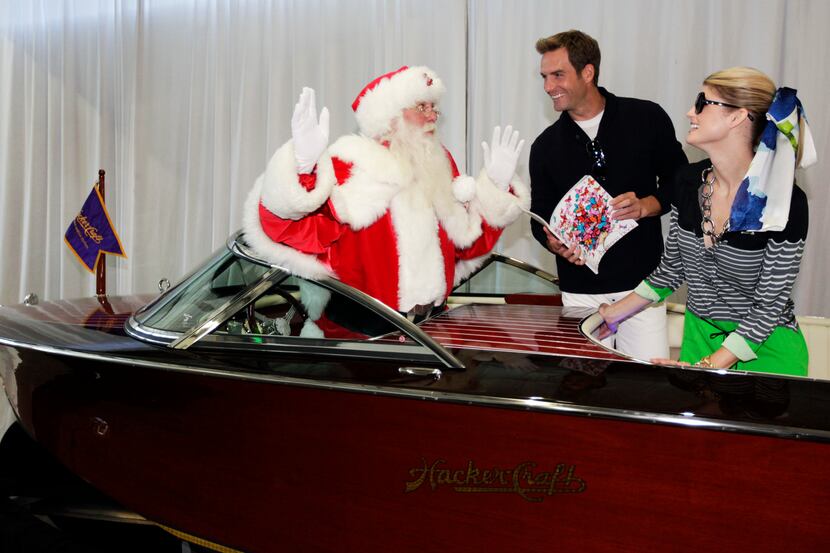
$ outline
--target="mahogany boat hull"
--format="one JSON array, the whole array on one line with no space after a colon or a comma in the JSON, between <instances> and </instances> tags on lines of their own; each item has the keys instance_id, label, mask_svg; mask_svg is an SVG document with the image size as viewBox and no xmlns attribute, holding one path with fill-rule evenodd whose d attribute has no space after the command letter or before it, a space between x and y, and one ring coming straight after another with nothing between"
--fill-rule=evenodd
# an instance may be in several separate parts
<instances>
[{"instance_id":1,"label":"mahogany boat hull","mask_svg":"<svg viewBox=\"0 0 830 553\"><path fill-rule=\"evenodd\" d=\"M409 397L406 392L371 393L369 389L341 390L110 365L27 351L17 369L18 411L25 428L74 472L127 507L159 523L242 551L554 551L817 551L827 545L830 532L822 517L830 508L829 443L618 419L464 403L451 395L439 400Z\"/></svg>"}]
</instances>

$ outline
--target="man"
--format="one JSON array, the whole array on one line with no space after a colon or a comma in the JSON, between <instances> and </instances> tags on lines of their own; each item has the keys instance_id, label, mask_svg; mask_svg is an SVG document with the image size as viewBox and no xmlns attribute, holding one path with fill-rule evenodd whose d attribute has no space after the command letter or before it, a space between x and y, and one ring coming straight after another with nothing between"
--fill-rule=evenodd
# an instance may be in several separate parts
<instances>
[{"instance_id":1,"label":"man","mask_svg":"<svg viewBox=\"0 0 830 553\"><path fill-rule=\"evenodd\" d=\"M511 127L494 130L492 147L484 142L485 166L478 179L460 175L453 160L437 139L438 104L445 88L439 78L427 67L404 67L369 82L352 104L361 134L344 136L328 146L328 113L325 107L317 118L314 90L305 88L292 117L292 139L276 152L246 201L244 226L247 241L262 257L303 277L314 278L331 275L369 294L414 320L442 307L454 284L478 267L497 241L503 228L517 218L530 201L529 189L515 177L515 167L523 144ZM310 319L319 317L318 309L309 309ZM308 336L320 329L303 329Z\"/></svg>"},{"instance_id":2,"label":"man","mask_svg":"<svg viewBox=\"0 0 830 553\"><path fill-rule=\"evenodd\" d=\"M669 211L671 182L676 169L688 163L669 117L657 104L639 99L617 97L598 85L600 52L597 40L579 31L571 30L538 40L535 47L542 56L541 69L545 92L551 97L555 111L561 112L559 119L538 137L531 148L529 167L532 185L532 210L547 219L566 192L586 174L594 176L612 197L613 218L637 220L638 225L604 254L597 275L585 267L578 249L562 243L535 222L532 227L535 238L557 256L557 266L564 306L597 307L602 303L611 303L623 297L657 266L663 249L660 215ZM615 347L639 360L668 356L665 304L660 304L619 326Z\"/></svg>"}]
</instances>

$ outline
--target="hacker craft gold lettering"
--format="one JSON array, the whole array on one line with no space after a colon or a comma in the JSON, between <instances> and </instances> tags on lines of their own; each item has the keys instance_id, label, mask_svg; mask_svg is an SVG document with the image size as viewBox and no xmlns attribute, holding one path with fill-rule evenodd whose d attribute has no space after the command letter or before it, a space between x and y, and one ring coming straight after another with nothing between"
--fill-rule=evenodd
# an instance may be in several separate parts
<instances>
[{"instance_id":1,"label":"hacker craft gold lettering","mask_svg":"<svg viewBox=\"0 0 830 553\"><path fill-rule=\"evenodd\" d=\"M545 497L557 494L582 493L587 489L587 483L575 473L576 468L574 464L558 463L549 471L541 470L536 462L528 461L522 462L511 468L496 467L483 469L477 467L474 461L468 460L466 468L448 467L445 459L437 459L431 463L422 458L422 465L409 470L410 480L405 483L405 493L411 493L426 485L434 492L441 487L450 487L454 491L460 493L513 493L530 502L542 502Z\"/></svg>"}]
</instances>

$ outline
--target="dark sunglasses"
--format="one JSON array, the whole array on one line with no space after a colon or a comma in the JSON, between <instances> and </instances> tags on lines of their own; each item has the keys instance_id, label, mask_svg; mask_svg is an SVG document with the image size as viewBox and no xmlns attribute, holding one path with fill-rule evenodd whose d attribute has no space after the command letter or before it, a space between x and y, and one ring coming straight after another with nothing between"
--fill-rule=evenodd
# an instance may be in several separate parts
<instances>
[{"instance_id":1,"label":"dark sunglasses","mask_svg":"<svg viewBox=\"0 0 830 553\"><path fill-rule=\"evenodd\" d=\"M700 92L697 97L694 104L695 113L700 114L706 105L715 105L732 108L739 109L743 107L732 104L716 101L706 99L704 92ZM748 113L747 116L750 121L754 121L752 114Z\"/></svg>"},{"instance_id":2,"label":"dark sunglasses","mask_svg":"<svg viewBox=\"0 0 830 553\"><path fill-rule=\"evenodd\" d=\"M604 181L606 176L606 158L604 153L598 140L594 140L592 141L586 142L586 151L593 157L593 164L590 172L600 181Z\"/></svg>"}]
</instances>

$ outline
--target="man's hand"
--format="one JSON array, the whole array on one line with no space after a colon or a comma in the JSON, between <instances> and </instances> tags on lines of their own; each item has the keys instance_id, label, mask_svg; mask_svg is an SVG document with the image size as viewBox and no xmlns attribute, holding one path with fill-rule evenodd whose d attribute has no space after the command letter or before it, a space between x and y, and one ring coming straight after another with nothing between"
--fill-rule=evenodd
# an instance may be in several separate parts
<instances>
[{"instance_id":1,"label":"man's hand","mask_svg":"<svg viewBox=\"0 0 830 553\"><path fill-rule=\"evenodd\" d=\"M320 156L326 148L329 140L329 112L325 107L321 110L318 123L316 105L315 90L304 86L294 110L291 123L295 158L299 174L306 174L312 172Z\"/></svg>"},{"instance_id":2,"label":"man's hand","mask_svg":"<svg viewBox=\"0 0 830 553\"><path fill-rule=\"evenodd\" d=\"M555 237L547 228L542 226L547 238L547 246L550 251L562 257L573 264L581 266L585 264L585 262L581 256L581 250L576 246L569 247Z\"/></svg>"},{"instance_id":3,"label":"man's hand","mask_svg":"<svg viewBox=\"0 0 830 553\"><path fill-rule=\"evenodd\" d=\"M524 140L519 141L519 132L513 130L512 126L507 126L502 135L501 128L498 126L494 128L492 139L492 149L487 142L482 142L485 170L489 178L502 190L507 190L515 172L518 159L524 144Z\"/></svg>"},{"instance_id":4,"label":"man's hand","mask_svg":"<svg viewBox=\"0 0 830 553\"><path fill-rule=\"evenodd\" d=\"M632 219L637 220L646 217L660 214L660 205L658 200L653 196L649 196L642 198L638 198L634 192L626 192L615 197L611 200L612 214L613 219L618 220Z\"/></svg>"}]
</instances>

